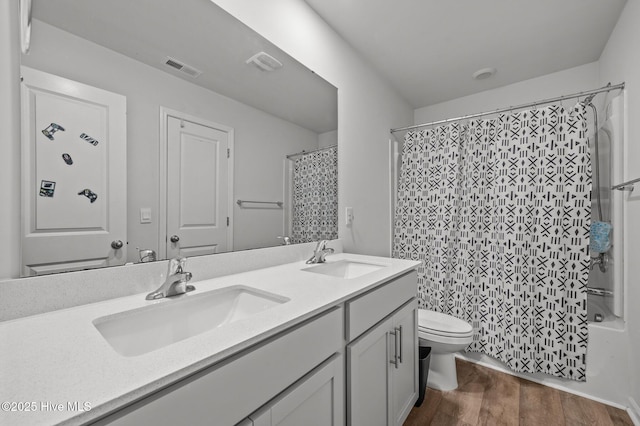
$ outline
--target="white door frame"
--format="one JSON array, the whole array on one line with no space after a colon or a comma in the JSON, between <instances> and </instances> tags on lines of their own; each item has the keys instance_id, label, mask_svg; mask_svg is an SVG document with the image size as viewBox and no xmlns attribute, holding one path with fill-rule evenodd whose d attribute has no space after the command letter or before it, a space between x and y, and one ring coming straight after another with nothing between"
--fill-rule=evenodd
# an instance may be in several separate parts
<instances>
[{"instance_id":1,"label":"white door frame","mask_svg":"<svg viewBox=\"0 0 640 426\"><path fill-rule=\"evenodd\" d=\"M166 241L167 237L167 191L168 161L167 154L168 142L167 125L169 117L175 118L218 130L228 134L228 146L230 154L228 168L227 184L228 190L227 202L229 222L227 229L227 251L233 251L233 200L234 194L233 190L234 164L233 158L234 150L234 128L217 123L179 111L160 106L159 178L158 239L158 250L159 259L165 259L167 255Z\"/></svg>"}]
</instances>

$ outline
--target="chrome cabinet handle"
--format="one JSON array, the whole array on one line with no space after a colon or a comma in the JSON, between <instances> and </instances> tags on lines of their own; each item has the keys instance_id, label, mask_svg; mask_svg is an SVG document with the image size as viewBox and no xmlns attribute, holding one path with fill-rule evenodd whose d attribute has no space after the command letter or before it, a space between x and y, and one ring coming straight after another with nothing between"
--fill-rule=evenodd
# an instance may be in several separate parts
<instances>
[{"instance_id":1,"label":"chrome cabinet handle","mask_svg":"<svg viewBox=\"0 0 640 426\"><path fill-rule=\"evenodd\" d=\"M173 243L177 243L180 239L178 235L173 235L170 237L170 241Z\"/></svg>"},{"instance_id":2,"label":"chrome cabinet handle","mask_svg":"<svg viewBox=\"0 0 640 426\"><path fill-rule=\"evenodd\" d=\"M402 339L403 341L402 325L400 325L398 329L399 339L399 361L400 363L404 362L402 360L403 357L402 352L402 346L403 344Z\"/></svg>"},{"instance_id":3,"label":"chrome cabinet handle","mask_svg":"<svg viewBox=\"0 0 640 426\"><path fill-rule=\"evenodd\" d=\"M111 247L116 250L122 248L124 244L123 243L121 240L115 240L111 242Z\"/></svg>"},{"instance_id":4,"label":"chrome cabinet handle","mask_svg":"<svg viewBox=\"0 0 640 426\"><path fill-rule=\"evenodd\" d=\"M393 360L388 361L394 365L397 370L398 366L398 343L397 336L398 338L397 330L398 329L394 328L394 331L391 331L388 333L394 336L394 353Z\"/></svg>"}]
</instances>

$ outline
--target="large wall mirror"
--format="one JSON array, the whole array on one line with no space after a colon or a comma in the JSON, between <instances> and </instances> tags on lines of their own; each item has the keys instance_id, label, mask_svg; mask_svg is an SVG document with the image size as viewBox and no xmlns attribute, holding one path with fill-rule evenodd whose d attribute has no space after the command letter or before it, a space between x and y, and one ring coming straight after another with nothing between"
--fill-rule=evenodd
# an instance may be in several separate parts
<instances>
[{"instance_id":1,"label":"large wall mirror","mask_svg":"<svg viewBox=\"0 0 640 426\"><path fill-rule=\"evenodd\" d=\"M202 255L337 237L337 89L208 0L34 0L30 53L22 55L23 202L22 277L182 256Z\"/></svg>"}]
</instances>

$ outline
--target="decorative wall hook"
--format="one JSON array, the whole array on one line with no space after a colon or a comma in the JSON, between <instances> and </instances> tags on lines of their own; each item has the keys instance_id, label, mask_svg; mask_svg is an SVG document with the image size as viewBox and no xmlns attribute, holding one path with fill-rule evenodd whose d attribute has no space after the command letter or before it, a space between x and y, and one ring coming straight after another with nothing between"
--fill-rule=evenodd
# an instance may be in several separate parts
<instances>
[{"instance_id":1,"label":"decorative wall hook","mask_svg":"<svg viewBox=\"0 0 640 426\"><path fill-rule=\"evenodd\" d=\"M99 142L94 138L90 136L85 133L80 134L80 138L86 141L95 146L97 146Z\"/></svg>"},{"instance_id":2,"label":"decorative wall hook","mask_svg":"<svg viewBox=\"0 0 640 426\"><path fill-rule=\"evenodd\" d=\"M39 195L45 197L53 197L55 189L56 183L56 182L51 181L43 180L42 179L40 188Z\"/></svg>"},{"instance_id":3,"label":"decorative wall hook","mask_svg":"<svg viewBox=\"0 0 640 426\"><path fill-rule=\"evenodd\" d=\"M64 153L63 152L62 157L64 161L67 165L72 165L73 163L73 161L71 157L68 153Z\"/></svg>"},{"instance_id":4,"label":"decorative wall hook","mask_svg":"<svg viewBox=\"0 0 640 426\"><path fill-rule=\"evenodd\" d=\"M61 126L55 123L52 123L44 129L43 128L42 132L48 139L53 140L54 140L54 136L53 135L58 131L65 131L65 129Z\"/></svg>"},{"instance_id":5,"label":"decorative wall hook","mask_svg":"<svg viewBox=\"0 0 640 426\"><path fill-rule=\"evenodd\" d=\"M95 202L97 198L97 194L96 194L92 191L89 189L85 189L79 192L78 191L78 195L83 195L89 198L90 202L93 203Z\"/></svg>"}]
</instances>

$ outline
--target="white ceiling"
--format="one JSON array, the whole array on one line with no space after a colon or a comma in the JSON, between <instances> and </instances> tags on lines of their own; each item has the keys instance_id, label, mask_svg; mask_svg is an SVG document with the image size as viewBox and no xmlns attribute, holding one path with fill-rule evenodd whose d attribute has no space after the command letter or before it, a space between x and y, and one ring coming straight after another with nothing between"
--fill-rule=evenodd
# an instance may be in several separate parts
<instances>
[{"instance_id":1,"label":"white ceiling","mask_svg":"<svg viewBox=\"0 0 640 426\"><path fill-rule=\"evenodd\" d=\"M592 62L598 60L627 0L334 0L305 0L322 18L380 72L415 109ZM473 80L472 75L477 69L494 66L498 71L494 76L485 80Z\"/></svg>"},{"instance_id":2,"label":"white ceiling","mask_svg":"<svg viewBox=\"0 0 640 426\"><path fill-rule=\"evenodd\" d=\"M193 0L34 0L33 17L42 21L198 85L242 102L319 133L335 130L337 126L337 89L210 1ZM265 51L282 62L284 67L273 72L263 72L245 63L248 58L261 51ZM164 65L167 55L204 72L195 80ZM39 42L35 36L31 43Z\"/></svg>"}]
</instances>

